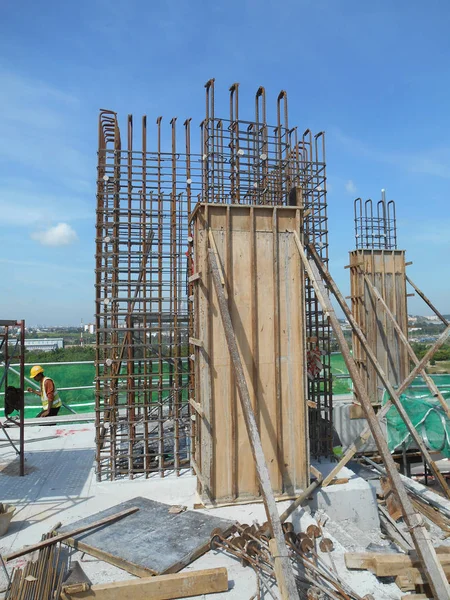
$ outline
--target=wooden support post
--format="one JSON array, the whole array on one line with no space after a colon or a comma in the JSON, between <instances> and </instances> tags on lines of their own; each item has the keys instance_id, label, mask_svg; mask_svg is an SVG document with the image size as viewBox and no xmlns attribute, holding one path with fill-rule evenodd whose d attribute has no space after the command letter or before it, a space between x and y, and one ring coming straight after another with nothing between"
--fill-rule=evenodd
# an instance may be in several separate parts
<instances>
[{"instance_id":1,"label":"wooden support post","mask_svg":"<svg viewBox=\"0 0 450 600\"><path fill-rule=\"evenodd\" d=\"M94 585L88 590L72 593L68 591L64 592L69 599L78 600L86 599L105 600L145 600L149 599L156 600L169 600L220 592L226 592L228 588L228 576L226 567L166 575Z\"/></svg>"},{"instance_id":2,"label":"wooden support post","mask_svg":"<svg viewBox=\"0 0 450 600\"><path fill-rule=\"evenodd\" d=\"M222 286L225 282L221 278L215 252L210 248L208 253L211 269L212 278L217 297L225 335L233 366L244 418L254 459L256 464L256 469L268 520L273 531L273 554L275 571L282 599L291 600L299 599L294 574L292 569L272 488L269 473L264 455L261 441L251 403L250 396L227 302ZM213 237L211 232L210 240L214 248Z\"/></svg>"},{"instance_id":3,"label":"wooden support post","mask_svg":"<svg viewBox=\"0 0 450 600\"><path fill-rule=\"evenodd\" d=\"M428 464L436 479L439 483L445 495L450 499L450 490L445 479L434 462L422 438L414 426L400 399L400 395L395 389L379 363L375 353L370 346L364 334L356 321L347 305L343 296L329 273L326 269L317 253L313 247L308 246L314 262L314 267L317 271L319 275L325 282L334 295L339 305L343 311L361 345L388 393L389 393L391 401L395 406L410 434L420 450L426 463ZM299 238L296 244L301 244Z\"/></svg>"},{"instance_id":4,"label":"wooden support post","mask_svg":"<svg viewBox=\"0 0 450 600\"><path fill-rule=\"evenodd\" d=\"M308 260L298 237L294 234L300 255L303 263L325 315L329 320L341 349L342 354L354 384L356 392L364 409L366 417L392 485L396 492L402 509L404 518L410 531L416 549L424 568L435 596L443 600L450 600L450 591L444 571L438 559L421 516L415 513L412 504L398 472L394 461L390 453L381 428L355 362L353 358L339 322L320 276L317 266L313 260Z\"/></svg>"}]
</instances>

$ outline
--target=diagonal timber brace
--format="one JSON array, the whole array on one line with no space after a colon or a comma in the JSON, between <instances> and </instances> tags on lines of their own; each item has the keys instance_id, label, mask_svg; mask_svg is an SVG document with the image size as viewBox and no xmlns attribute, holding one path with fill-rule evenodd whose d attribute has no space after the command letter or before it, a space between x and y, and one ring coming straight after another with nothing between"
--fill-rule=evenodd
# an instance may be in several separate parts
<instances>
[{"instance_id":1,"label":"diagonal timber brace","mask_svg":"<svg viewBox=\"0 0 450 600\"><path fill-rule=\"evenodd\" d=\"M234 371L245 422L253 455L255 461L257 474L266 511L267 517L273 533L273 548L274 568L282 600L294 600L299 598L294 575L291 565L288 550L284 539L282 527L271 485L269 472L264 455L261 441L252 407L246 379L238 348L232 321L223 287L225 281L224 276L220 269L214 248L216 244L212 243L213 248L209 248L208 254L212 277L217 298L225 335ZM210 233L210 242L215 240Z\"/></svg>"},{"instance_id":2,"label":"diagonal timber brace","mask_svg":"<svg viewBox=\"0 0 450 600\"><path fill-rule=\"evenodd\" d=\"M353 381L356 392L360 400L372 434L382 457L392 486L396 492L401 506L404 518L407 524L434 595L441 600L450 600L450 590L445 574L437 556L421 516L415 513L412 504L398 472L394 461L390 453L380 425L357 368L326 290L315 261L312 259L308 260L298 236L294 233L298 250L309 278L313 285L318 299L324 311L324 315L328 318L338 341L346 364Z\"/></svg>"}]
</instances>

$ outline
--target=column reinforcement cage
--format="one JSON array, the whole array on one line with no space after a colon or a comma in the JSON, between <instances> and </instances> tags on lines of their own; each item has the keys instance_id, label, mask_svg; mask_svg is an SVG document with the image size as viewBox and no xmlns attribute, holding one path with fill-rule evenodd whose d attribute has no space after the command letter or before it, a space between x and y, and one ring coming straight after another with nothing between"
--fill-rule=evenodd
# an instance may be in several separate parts
<instances>
[{"instance_id":1,"label":"column reinforcement cage","mask_svg":"<svg viewBox=\"0 0 450 600\"><path fill-rule=\"evenodd\" d=\"M265 90L259 87L255 97L255 121L239 120L238 83L230 87L230 119L220 119L215 116L214 79L206 84L206 115L200 126L200 153L191 151L191 118L184 121L181 142L175 117L170 122L170 136L165 135L161 116L157 120L152 152L147 149L147 117L142 118L137 149L132 116L128 116L126 146L122 144L117 114L107 110L100 110L97 193L96 266L96 411L97 479L160 475L173 471L178 474L190 464L191 425L189 403L194 393L192 361L188 341L192 323L192 286L188 279L195 269L191 256L192 238L188 218L198 200L204 202L287 205L292 202L292 188L301 190L295 196L305 207L305 234L314 245L324 261L328 261L328 240L324 133L314 135L308 130L300 137L297 130L288 126L287 94L281 91L277 103L277 125L267 125ZM309 380L308 398L317 403L317 410L310 412L311 453L316 456L331 454L331 397L330 330L308 280L306 290L307 347L321 350L323 370ZM170 139L170 151L162 151L166 136Z\"/></svg>"},{"instance_id":2,"label":"column reinforcement cage","mask_svg":"<svg viewBox=\"0 0 450 600\"><path fill-rule=\"evenodd\" d=\"M382 190L382 199L377 202L375 212L372 200L368 199L363 203L362 198L357 198L354 202L354 215L355 231L356 249L391 250L397 250L396 212L394 200L386 202L385 194L385 190Z\"/></svg>"}]
</instances>

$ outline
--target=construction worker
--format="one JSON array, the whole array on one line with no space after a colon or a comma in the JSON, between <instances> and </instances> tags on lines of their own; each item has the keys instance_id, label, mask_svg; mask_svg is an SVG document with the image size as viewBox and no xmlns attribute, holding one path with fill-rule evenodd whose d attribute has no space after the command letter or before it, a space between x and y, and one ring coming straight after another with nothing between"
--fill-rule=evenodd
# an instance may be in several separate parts
<instances>
[{"instance_id":1,"label":"construction worker","mask_svg":"<svg viewBox=\"0 0 450 600\"><path fill-rule=\"evenodd\" d=\"M43 368L40 366L33 366L30 371L30 377L34 379L40 386L40 391L33 390L31 387L26 388L28 392L33 393L41 398L43 410L36 415L36 418L43 418L57 415L62 405L59 394L53 381L50 377L45 377Z\"/></svg>"}]
</instances>

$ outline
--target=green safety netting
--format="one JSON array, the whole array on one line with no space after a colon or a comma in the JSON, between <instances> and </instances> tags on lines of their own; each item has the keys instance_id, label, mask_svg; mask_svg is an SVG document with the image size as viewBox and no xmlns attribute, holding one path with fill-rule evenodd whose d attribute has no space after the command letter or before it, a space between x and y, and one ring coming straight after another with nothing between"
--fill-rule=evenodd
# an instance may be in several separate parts
<instances>
[{"instance_id":1,"label":"green safety netting","mask_svg":"<svg viewBox=\"0 0 450 600\"><path fill-rule=\"evenodd\" d=\"M444 457L450 458L450 422L446 415L440 402L430 391L422 379L418 378L406 392L400 396L401 402L413 424L425 443L428 449L441 452ZM391 452L404 446L408 448L413 442L406 426L395 407L391 407L386 416L387 434L388 445ZM450 376L433 376L433 379L446 402L450 405ZM383 399L383 405L388 401L389 395L385 392Z\"/></svg>"}]
</instances>

